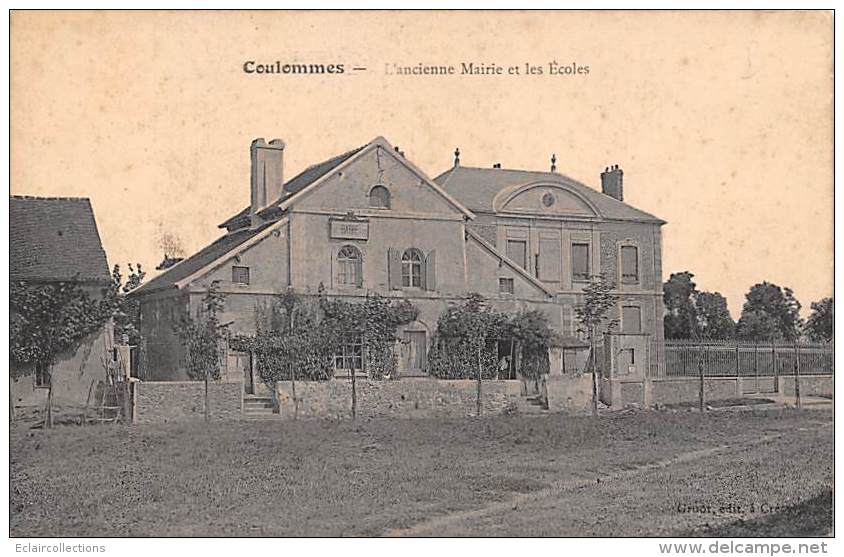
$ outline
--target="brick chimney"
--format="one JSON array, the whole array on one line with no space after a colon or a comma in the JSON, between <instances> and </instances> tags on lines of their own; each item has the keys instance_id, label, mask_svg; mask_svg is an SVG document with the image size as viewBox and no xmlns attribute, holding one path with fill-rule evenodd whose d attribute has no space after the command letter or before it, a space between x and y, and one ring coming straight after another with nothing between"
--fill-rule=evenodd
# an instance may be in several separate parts
<instances>
[{"instance_id":1,"label":"brick chimney","mask_svg":"<svg viewBox=\"0 0 844 557\"><path fill-rule=\"evenodd\" d=\"M284 183L283 176L283 153L285 145L281 139L274 139L267 143L262 137L253 141L250 148L251 162L251 195L250 216L253 227L260 224L261 220L257 213L276 201L281 197Z\"/></svg>"},{"instance_id":2,"label":"brick chimney","mask_svg":"<svg viewBox=\"0 0 844 557\"><path fill-rule=\"evenodd\" d=\"M613 197L619 201L623 201L623 172L617 164L606 168L605 171L601 173L601 178L602 192L606 195Z\"/></svg>"}]
</instances>

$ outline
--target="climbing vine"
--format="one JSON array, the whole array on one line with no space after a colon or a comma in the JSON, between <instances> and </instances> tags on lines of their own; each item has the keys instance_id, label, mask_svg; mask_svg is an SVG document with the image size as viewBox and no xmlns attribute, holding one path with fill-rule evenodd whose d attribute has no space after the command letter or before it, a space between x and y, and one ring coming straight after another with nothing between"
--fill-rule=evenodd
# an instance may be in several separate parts
<instances>
[{"instance_id":1,"label":"climbing vine","mask_svg":"<svg viewBox=\"0 0 844 557\"><path fill-rule=\"evenodd\" d=\"M497 378L501 371L498 356L498 342L504 342L512 347L511 357L516 357L515 367L524 378L536 378L548 373L550 368L548 353L549 348L559 345L560 337L549 325L546 315L538 310L523 310L510 317L490 307L481 295L472 292L462 304L451 305L438 319L433 345L428 357L429 373L436 377L450 379L476 378L479 366L484 379Z\"/></svg>"},{"instance_id":2,"label":"climbing vine","mask_svg":"<svg viewBox=\"0 0 844 557\"><path fill-rule=\"evenodd\" d=\"M239 334L232 337L229 343L233 349L254 354L257 358L257 368L262 380L269 384L281 380L301 379L310 380L326 380L334 375L334 356L342 350L343 343L355 337L360 341L362 353L362 366L371 378L378 379L395 377L396 361L394 349L398 327L416 320L419 311L407 300L389 300L376 295L367 296L363 302L352 302L320 295L316 300L288 291L277 296L268 316L258 320L256 335Z\"/></svg>"}]
</instances>

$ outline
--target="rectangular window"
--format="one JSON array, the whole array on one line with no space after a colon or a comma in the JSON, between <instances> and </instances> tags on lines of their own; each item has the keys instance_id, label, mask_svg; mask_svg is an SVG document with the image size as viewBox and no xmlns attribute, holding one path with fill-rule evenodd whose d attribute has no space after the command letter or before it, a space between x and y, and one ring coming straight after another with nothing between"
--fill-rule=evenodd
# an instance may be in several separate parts
<instances>
[{"instance_id":1,"label":"rectangular window","mask_svg":"<svg viewBox=\"0 0 844 557\"><path fill-rule=\"evenodd\" d=\"M232 266L232 282L237 284L241 284L248 285L250 282L250 271L249 267L243 266Z\"/></svg>"},{"instance_id":2,"label":"rectangular window","mask_svg":"<svg viewBox=\"0 0 844 557\"><path fill-rule=\"evenodd\" d=\"M622 332L625 334L639 334L642 332L641 321L641 309L637 306L622 306Z\"/></svg>"},{"instance_id":3,"label":"rectangular window","mask_svg":"<svg viewBox=\"0 0 844 557\"><path fill-rule=\"evenodd\" d=\"M638 255L638 248L634 246L621 246L621 266L622 270L621 281L626 284L634 284L639 282Z\"/></svg>"},{"instance_id":4,"label":"rectangular window","mask_svg":"<svg viewBox=\"0 0 844 557\"><path fill-rule=\"evenodd\" d=\"M506 294L514 294L514 278L499 278L499 293Z\"/></svg>"},{"instance_id":5,"label":"rectangular window","mask_svg":"<svg viewBox=\"0 0 844 557\"><path fill-rule=\"evenodd\" d=\"M524 240L518 240L508 239L507 242L506 253L507 257L516 263L516 264L523 269L527 269L527 242Z\"/></svg>"},{"instance_id":6,"label":"rectangular window","mask_svg":"<svg viewBox=\"0 0 844 557\"><path fill-rule=\"evenodd\" d=\"M335 369L348 371L355 370L359 371L363 370L362 345L362 339L360 335L347 335L343 340L335 355Z\"/></svg>"},{"instance_id":7,"label":"rectangular window","mask_svg":"<svg viewBox=\"0 0 844 557\"><path fill-rule=\"evenodd\" d=\"M49 374L49 368L47 365L40 363L36 363L34 377L35 387L49 387L49 383L50 379Z\"/></svg>"},{"instance_id":8,"label":"rectangular window","mask_svg":"<svg viewBox=\"0 0 844 557\"><path fill-rule=\"evenodd\" d=\"M588 281L590 277L590 263L589 244L585 243L574 243L572 246L572 278L576 281Z\"/></svg>"}]
</instances>

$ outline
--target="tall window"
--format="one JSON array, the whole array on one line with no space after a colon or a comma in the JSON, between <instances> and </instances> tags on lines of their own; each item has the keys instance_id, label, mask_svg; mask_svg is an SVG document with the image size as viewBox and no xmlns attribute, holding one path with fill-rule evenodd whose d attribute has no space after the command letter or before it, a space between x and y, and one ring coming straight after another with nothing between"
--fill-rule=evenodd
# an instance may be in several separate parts
<instances>
[{"instance_id":1,"label":"tall window","mask_svg":"<svg viewBox=\"0 0 844 557\"><path fill-rule=\"evenodd\" d=\"M402 287L421 287L422 283L422 274L423 258L421 253L415 249L407 249L402 256Z\"/></svg>"},{"instance_id":2,"label":"tall window","mask_svg":"<svg viewBox=\"0 0 844 557\"><path fill-rule=\"evenodd\" d=\"M358 334L351 334L344 337L335 355L335 369L340 370L363 370L363 364L362 337Z\"/></svg>"},{"instance_id":3,"label":"tall window","mask_svg":"<svg viewBox=\"0 0 844 557\"><path fill-rule=\"evenodd\" d=\"M642 330L641 317L641 309L637 306L622 306L622 332L625 334L640 334Z\"/></svg>"},{"instance_id":4,"label":"tall window","mask_svg":"<svg viewBox=\"0 0 844 557\"><path fill-rule=\"evenodd\" d=\"M362 257L360 251L354 246L348 245L341 248L337 256L337 282L339 285L362 286Z\"/></svg>"},{"instance_id":5,"label":"tall window","mask_svg":"<svg viewBox=\"0 0 844 557\"><path fill-rule=\"evenodd\" d=\"M506 252L507 257L513 261L523 269L527 269L527 242L524 240L519 240L507 239Z\"/></svg>"},{"instance_id":6,"label":"tall window","mask_svg":"<svg viewBox=\"0 0 844 557\"><path fill-rule=\"evenodd\" d=\"M377 208L390 208L390 192L385 186L377 185L370 190L369 197L369 201L370 207Z\"/></svg>"},{"instance_id":7,"label":"tall window","mask_svg":"<svg viewBox=\"0 0 844 557\"><path fill-rule=\"evenodd\" d=\"M250 282L250 271L249 267L243 266L232 266L232 282L237 284L241 284L248 285Z\"/></svg>"},{"instance_id":8,"label":"tall window","mask_svg":"<svg viewBox=\"0 0 844 557\"><path fill-rule=\"evenodd\" d=\"M621 264L622 272L621 279L622 283L631 284L639 283L638 254L638 248L635 246L621 246Z\"/></svg>"},{"instance_id":9,"label":"tall window","mask_svg":"<svg viewBox=\"0 0 844 557\"><path fill-rule=\"evenodd\" d=\"M589 243L574 243L572 246L572 279L578 281L588 281L590 277Z\"/></svg>"}]
</instances>

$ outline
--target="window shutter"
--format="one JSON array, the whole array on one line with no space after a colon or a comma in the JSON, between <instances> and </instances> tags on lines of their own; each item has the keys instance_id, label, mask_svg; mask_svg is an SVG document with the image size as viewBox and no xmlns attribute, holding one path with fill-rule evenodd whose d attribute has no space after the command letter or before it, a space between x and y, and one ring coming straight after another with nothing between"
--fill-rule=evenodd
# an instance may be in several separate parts
<instances>
[{"instance_id":1,"label":"window shutter","mask_svg":"<svg viewBox=\"0 0 844 557\"><path fill-rule=\"evenodd\" d=\"M355 263L356 279L356 286L360 289L363 285L363 268L362 253Z\"/></svg>"},{"instance_id":2,"label":"window shutter","mask_svg":"<svg viewBox=\"0 0 844 557\"><path fill-rule=\"evenodd\" d=\"M391 289L399 289L401 285L401 257L399 251L394 248L388 248L388 287Z\"/></svg>"},{"instance_id":3,"label":"window shutter","mask_svg":"<svg viewBox=\"0 0 844 557\"><path fill-rule=\"evenodd\" d=\"M430 251L425 259L425 266L423 276L423 288L430 291L435 291L437 286L436 281L436 250Z\"/></svg>"}]
</instances>

